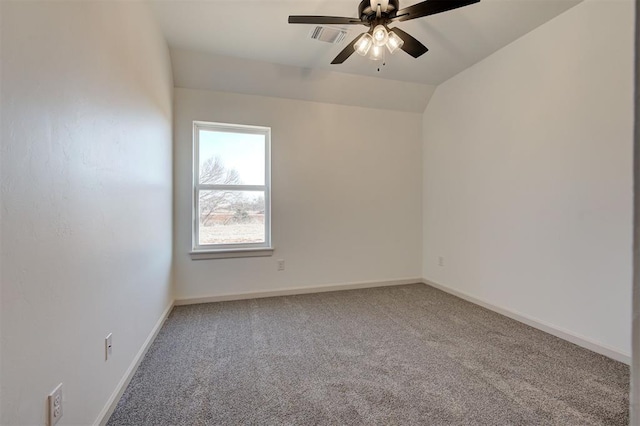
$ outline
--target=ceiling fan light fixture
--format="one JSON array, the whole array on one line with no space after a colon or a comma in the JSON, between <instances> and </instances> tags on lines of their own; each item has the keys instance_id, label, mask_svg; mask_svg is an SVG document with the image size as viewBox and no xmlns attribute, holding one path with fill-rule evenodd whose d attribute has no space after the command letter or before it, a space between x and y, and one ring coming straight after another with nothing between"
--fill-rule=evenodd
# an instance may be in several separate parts
<instances>
[{"instance_id":1,"label":"ceiling fan light fixture","mask_svg":"<svg viewBox=\"0 0 640 426\"><path fill-rule=\"evenodd\" d=\"M379 47L384 46L387 42L389 38L389 35L386 29L383 25L378 25L374 28L373 33L373 41L374 45L379 46Z\"/></svg>"},{"instance_id":2,"label":"ceiling fan light fixture","mask_svg":"<svg viewBox=\"0 0 640 426\"><path fill-rule=\"evenodd\" d=\"M388 36L388 40L386 44L387 47L390 53L392 54L397 50L403 46L404 42L397 34L392 31L389 31Z\"/></svg>"},{"instance_id":3,"label":"ceiling fan light fixture","mask_svg":"<svg viewBox=\"0 0 640 426\"><path fill-rule=\"evenodd\" d=\"M366 56L370 49L373 44L373 38L369 33L365 33L359 39L354 46L355 51L362 56Z\"/></svg>"},{"instance_id":4,"label":"ceiling fan light fixture","mask_svg":"<svg viewBox=\"0 0 640 426\"><path fill-rule=\"evenodd\" d=\"M371 47L369 58L372 60L376 61L383 60L384 58L384 46L379 46L375 45Z\"/></svg>"},{"instance_id":5,"label":"ceiling fan light fixture","mask_svg":"<svg viewBox=\"0 0 640 426\"><path fill-rule=\"evenodd\" d=\"M350 25L362 25L369 28L368 32L353 39L333 60L330 64L342 64L355 52L363 56L369 54L370 59L375 60L384 59L386 47L392 53L400 48L412 57L417 58L429 51L421 42L399 28L395 27L395 33L388 29L387 24L407 21L442 13L477 3L482 0L423 0L408 7L403 8L399 7L400 0L360 0L357 18L334 16L298 15L290 15L287 21L291 24L337 25L341 26Z\"/></svg>"}]
</instances>

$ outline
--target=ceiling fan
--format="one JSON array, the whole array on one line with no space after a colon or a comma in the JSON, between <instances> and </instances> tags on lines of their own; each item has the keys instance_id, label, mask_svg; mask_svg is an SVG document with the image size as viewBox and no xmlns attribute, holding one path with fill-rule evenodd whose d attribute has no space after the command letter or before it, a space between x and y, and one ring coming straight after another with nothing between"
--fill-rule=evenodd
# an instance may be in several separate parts
<instances>
[{"instance_id":1,"label":"ceiling fan","mask_svg":"<svg viewBox=\"0 0 640 426\"><path fill-rule=\"evenodd\" d=\"M479 2L481 0L427 0L399 10L399 0L362 0L358 7L358 18L323 16L307 16L291 15L287 21L291 24L343 25L363 25L369 27L369 31L358 36L344 49L337 55L331 64L341 64L355 52L363 56L370 52L370 58L374 60L384 59L384 46L393 54L398 49L403 50L410 55L417 58L427 52L428 48L412 36L397 27L390 29L388 25L395 22L401 22L444 12Z\"/></svg>"}]
</instances>

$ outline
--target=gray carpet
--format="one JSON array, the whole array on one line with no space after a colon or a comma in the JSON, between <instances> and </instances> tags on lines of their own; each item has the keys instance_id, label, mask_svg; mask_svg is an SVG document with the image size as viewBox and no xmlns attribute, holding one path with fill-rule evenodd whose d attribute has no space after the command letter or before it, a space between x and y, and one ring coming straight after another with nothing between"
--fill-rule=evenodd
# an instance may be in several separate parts
<instances>
[{"instance_id":1,"label":"gray carpet","mask_svg":"<svg viewBox=\"0 0 640 426\"><path fill-rule=\"evenodd\" d=\"M430 287L420 284L412 285L175 307L110 418L108 425L384 425L628 425L629 367Z\"/></svg>"}]
</instances>

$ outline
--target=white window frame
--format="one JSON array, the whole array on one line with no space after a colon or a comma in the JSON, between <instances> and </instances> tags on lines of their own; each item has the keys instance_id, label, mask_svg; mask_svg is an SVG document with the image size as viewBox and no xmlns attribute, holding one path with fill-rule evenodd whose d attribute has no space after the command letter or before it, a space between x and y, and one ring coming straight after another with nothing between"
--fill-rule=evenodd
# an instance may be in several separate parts
<instances>
[{"instance_id":1,"label":"white window frame","mask_svg":"<svg viewBox=\"0 0 640 426\"><path fill-rule=\"evenodd\" d=\"M192 206L192 245L191 258L195 260L201 259L239 257L268 256L272 255L273 249L271 242L271 128L267 127L199 121L193 121L193 159ZM200 225L199 204L199 193L202 190L264 191L265 209L265 241L261 243L219 244L199 244L199 229ZM222 132L229 133L256 134L265 136L265 174L264 185L232 185L200 184L199 179L200 167L199 148L199 136L201 130Z\"/></svg>"}]
</instances>

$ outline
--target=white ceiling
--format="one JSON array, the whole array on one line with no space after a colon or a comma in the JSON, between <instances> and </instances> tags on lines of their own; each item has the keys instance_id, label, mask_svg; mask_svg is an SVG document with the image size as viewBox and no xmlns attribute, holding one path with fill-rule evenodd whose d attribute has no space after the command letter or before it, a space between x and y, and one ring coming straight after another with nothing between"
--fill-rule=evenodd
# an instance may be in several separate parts
<instances>
[{"instance_id":1,"label":"white ceiling","mask_svg":"<svg viewBox=\"0 0 640 426\"><path fill-rule=\"evenodd\" d=\"M275 64L269 62L235 58L172 48L171 53L174 87L181 89L204 90L303 100L317 102L420 113L424 111L437 86L416 83L380 79L372 77L315 69L307 69L294 66ZM384 96L380 96L379 90L370 90L384 85Z\"/></svg>"},{"instance_id":2,"label":"white ceiling","mask_svg":"<svg viewBox=\"0 0 640 426\"><path fill-rule=\"evenodd\" d=\"M482 0L478 3L444 13L396 24L426 45L431 50L417 60L400 51L388 58L381 72L377 71L378 63L355 54L342 65L330 65L331 60L354 38L365 30L364 26L348 26L348 36L341 44L335 45L308 38L314 25L293 25L287 23L288 15L320 15L356 17L359 0L199 0L151 0L151 7L171 48L193 50L216 55L255 60L310 69L327 70L423 84L436 85L444 81L580 2L582 0ZM407 7L420 1L400 1L400 8Z\"/></svg>"}]
</instances>

